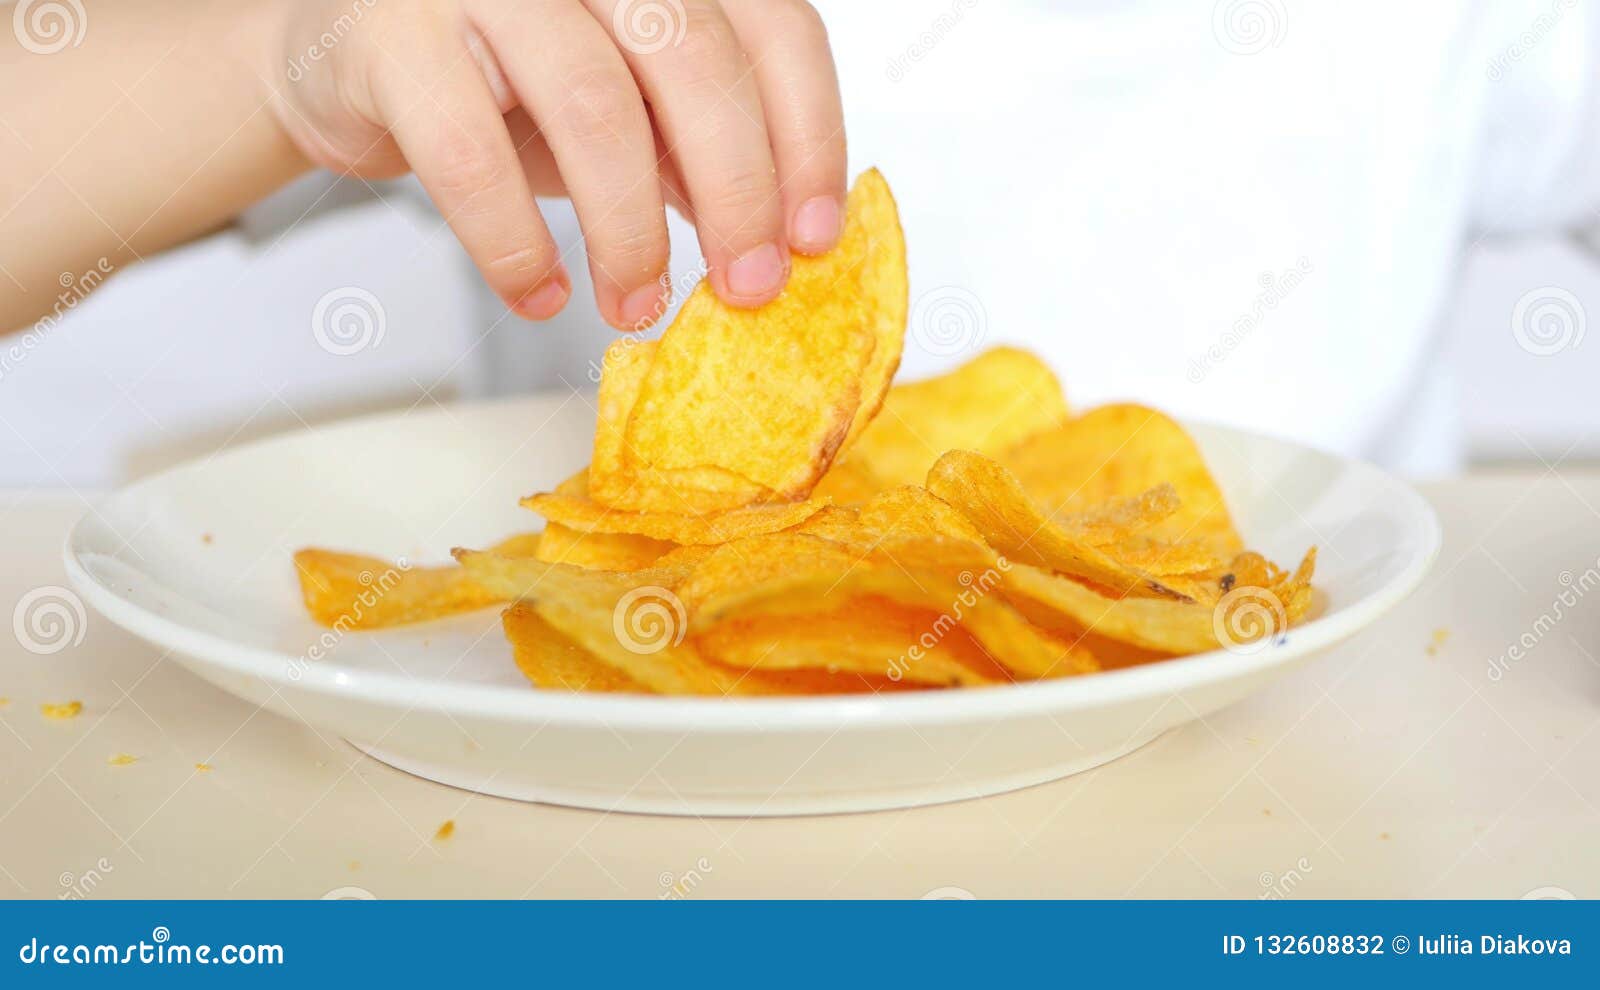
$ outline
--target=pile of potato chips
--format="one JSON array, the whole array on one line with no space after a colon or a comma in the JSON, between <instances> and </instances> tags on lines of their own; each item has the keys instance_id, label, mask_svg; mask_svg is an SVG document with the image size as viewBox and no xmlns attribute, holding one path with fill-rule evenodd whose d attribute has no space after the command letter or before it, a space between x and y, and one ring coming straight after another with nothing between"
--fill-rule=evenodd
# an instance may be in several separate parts
<instances>
[{"instance_id":1,"label":"pile of potato chips","mask_svg":"<svg viewBox=\"0 0 1600 990\"><path fill-rule=\"evenodd\" d=\"M1291 573L1245 548L1194 442L1176 422L1148 407L1115 404L1072 415L1052 372L1028 352L995 347L942 377L893 386L908 315L905 250L895 205L884 178L870 170L851 189L841 245L823 257L797 259L782 297L756 311L726 307L702 284L658 341L626 338L611 346L604 363L592 464L553 490L523 500L547 525L483 551L456 550L458 566L400 570L380 559L308 548L295 555L306 606L317 621L341 629L373 629L507 603L502 622L519 668L539 688L700 695L823 694L971 686L1068 676L1214 649L1250 650L1280 635L1310 609L1314 547Z\"/></svg>"}]
</instances>

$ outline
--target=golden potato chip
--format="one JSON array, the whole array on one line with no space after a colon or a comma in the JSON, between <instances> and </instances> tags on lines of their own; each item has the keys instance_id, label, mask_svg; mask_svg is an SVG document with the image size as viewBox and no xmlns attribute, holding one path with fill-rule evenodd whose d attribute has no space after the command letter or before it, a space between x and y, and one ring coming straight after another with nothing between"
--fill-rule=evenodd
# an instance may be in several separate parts
<instances>
[{"instance_id":1,"label":"golden potato chip","mask_svg":"<svg viewBox=\"0 0 1600 990\"><path fill-rule=\"evenodd\" d=\"M817 596L842 574L849 572L863 556L840 543L800 533L782 532L733 540L716 547L698 563L676 589L679 596L700 631L747 601L787 594L797 599Z\"/></svg>"},{"instance_id":2,"label":"golden potato chip","mask_svg":"<svg viewBox=\"0 0 1600 990\"><path fill-rule=\"evenodd\" d=\"M988 594L981 585L968 586L922 574L911 574L892 566L858 567L827 588L819 590L820 583L809 590L825 604L842 604L868 596L880 597L919 609L934 616L933 623L915 640L909 642L900 669L905 670L924 662L929 638L936 645L958 628L968 634L996 661L1019 679L1037 679L1089 673L1099 669L1099 664L1088 648L1074 639L1062 638L1032 623L999 593ZM746 595L737 614L804 617L811 606L801 597L790 599Z\"/></svg>"},{"instance_id":3,"label":"golden potato chip","mask_svg":"<svg viewBox=\"0 0 1600 990\"><path fill-rule=\"evenodd\" d=\"M619 509L696 514L727 510L753 502L770 500L772 492L729 472L708 466L674 471L642 469L630 465L624 453L626 423L658 347L657 341L625 337L609 346L602 361L593 462L585 475L583 491L602 505ZM557 493L572 494L558 486Z\"/></svg>"},{"instance_id":4,"label":"golden potato chip","mask_svg":"<svg viewBox=\"0 0 1600 990\"><path fill-rule=\"evenodd\" d=\"M905 243L896 204L886 181L875 168L861 174L849 192L848 213L859 216L868 241L866 255L861 274L862 292L875 345L860 381L860 403L840 451L847 450L878 413L901 359L907 320L909 287Z\"/></svg>"},{"instance_id":5,"label":"golden potato chip","mask_svg":"<svg viewBox=\"0 0 1600 990\"><path fill-rule=\"evenodd\" d=\"M809 483L786 494L747 476L742 465L726 467L708 464L656 464L647 457L626 458L624 430L656 351L655 343L626 346L626 342L611 347L603 370L594 462L591 472L591 496L610 507L639 510L713 512L761 501L780 501L805 492ZM904 242L893 197L878 171L872 170L858 177L847 202L847 237L864 244L864 257L853 277L860 290L865 328L873 340L857 385L854 414L845 434L845 442L862 431L878 410L898 364L903 345L908 295ZM853 500L855 493L843 490L847 472L833 486ZM877 488L875 482L864 482L858 493L863 497ZM720 307L707 297L706 308Z\"/></svg>"},{"instance_id":6,"label":"golden potato chip","mask_svg":"<svg viewBox=\"0 0 1600 990\"><path fill-rule=\"evenodd\" d=\"M680 648L687 628L681 605L669 587L682 574L655 568L629 573L588 570L570 565L503 557L492 553L457 550L457 558L476 583L508 599L531 602L537 615L597 660L651 691L684 694L725 694L725 678L707 667L693 650Z\"/></svg>"},{"instance_id":7,"label":"golden potato chip","mask_svg":"<svg viewBox=\"0 0 1600 990\"><path fill-rule=\"evenodd\" d=\"M1172 543L1140 534L1135 534L1105 545L1101 548L1110 556L1124 565L1160 577L1167 586L1198 599L1207 597L1192 586L1191 577L1203 577L1223 567L1224 562L1213 552L1211 543L1204 541Z\"/></svg>"},{"instance_id":8,"label":"golden potato chip","mask_svg":"<svg viewBox=\"0 0 1600 990\"><path fill-rule=\"evenodd\" d=\"M657 342L629 336L615 341L606 349L601 365L601 375L597 398L597 420L591 464L585 479L585 490L597 501L616 507L644 508L637 504L628 504L628 497L635 486L630 477L624 474L624 449L626 424L644 379L654 359Z\"/></svg>"},{"instance_id":9,"label":"golden potato chip","mask_svg":"<svg viewBox=\"0 0 1600 990\"><path fill-rule=\"evenodd\" d=\"M858 476L873 479L880 489L903 484L923 484L929 468L949 449L968 449L994 457L1037 432L1057 425L1067 417L1067 407L1058 381L1048 367L1032 354L1010 347L996 347L947 374L890 388L879 412L840 461L840 466Z\"/></svg>"},{"instance_id":10,"label":"golden potato chip","mask_svg":"<svg viewBox=\"0 0 1600 990\"><path fill-rule=\"evenodd\" d=\"M586 651L546 622L527 604L515 603L501 614L504 632L513 649L513 657L519 669L536 687L560 690L645 693L645 689L616 669L599 662Z\"/></svg>"},{"instance_id":11,"label":"golden potato chip","mask_svg":"<svg viewBox=\"0 0 1600 990\"><path fill-rule=\"evenodd\" d=\"M860 506L859 525L865 531L876 534L875 542L894 541L926 537L947 537L980 545L985 542L980 532L964 514L920 485L904 485L881 492Z\"/></svg>"},{"instance_id":12,"label":"golden potato chip","mask_svg":"<svg viewBox=\"0 0 1600 990\"><path fill-rule=\"evenodd\" d=\"M431 620L492 605L505 600L475 584L459 566L413 567L404 561L392 562L376 557L307 547L293 556L305 606L315 621L331 628L367 630ZM493 551L507 557L530 556L538 545L539 533L517 534L497 544Z\"/></svg>"},{"instance_id":13,"label":"golden potato chip","mask_svg":"<svg viewBox=\"0 0 1600 990\"><path fill-rule=\"evenodd\" d=\"M1097 546L1113 544L1145 531L1178 511L1181 503L1175 489L1170 483L1164 483L1132 497L1111 499L1077 513L1056 516L1056 520L1062 528Z\"/></svg>"},{"instance_id":14,"label":"golden potato chip","mask_svg":"<svg viewBox=\"0 0 1600 990\"><path fill-rule=\"evenodd\" d=\"M937 613L909 608L889 600L867 597L851 601L842 608L798 615L758 615L721 622L694 640L704 656L728 666L763 670L813 668L849 671L892 680L937 685L965 685L999 683L1012 679L963 629L946 629Z\"/></svg>"},{"instance_id":15,"label":"golden potato chip","mask_svg":"<svg viewBox=\"0 0 1600 990\"><path fill-rule=\"evenodd\" d=\"M535 531L516 534L506 538L491 548L494 552L507 556L516 557L530 557L536 555L539 546L542 541L542 532Z\"/></svg>"},{"instance_id":16,"label":"golden potato chip","mask_svg":"<svg viewBox=\"0 0 1600 990\"><path fill-rule=\"evenodd\" d=\"M852 462L848 452L838 459L813 490L812 498L828 498L840 505L864 501L887 486L869 473L863 464Z\"/></svg>"},{"instance_id":17,"label":"golden potato chip","mask_svg":"<svg viewBox=\"0 0 1600 990\"><path fill-rule=\"evenodd\" d=\"M1023 488L1049 514L1072 513L1115 498L1132 496L1162 484L1171 484L1180 500L1177 511L1148 529L1147 535L1177 543L1204 541L1222 561L1242 551L1244 545L1232 522L1219 487L1206 466L1195 442L1177 422L1153 409L1131 404L1101 406L1017 444L998 459L1015 474Z\"/></svg>"},{"instance_id":18,"label":"golden potato chip","mask_svg":"<svg viewBox=\"0 0 1600 990\"><path fill-rule=\"evenodd\" d=\"M769 496L781 500L806 497L827 469L849 431L862 400L862 379L876 345L861 277L870 238L862 211L865 200L852 199L840 243L825 256L794 256L787 288L776 300L751 311L721 303L707 283L697 286L661 339L625 428L624 459L638 473L716 469L749 483L748 502Z\"/></svg>"},{"instance_id":19,"label":"golden potato chip","mask_svg":"<svg viewBox=\"0 0 1600 990\"><path fill-rule=\"evenodd\" d=\"M855 506L828 505L811 517L786 531L794 534L819 537L839 543L850 543L860 536L859 508Z\"/></svg>"},{"instance_id":20,"label":"golden potato chip","mask_svg":"<svg viewBox=\"0 0 1600 990\"><path fill-rule=\"evenodd\" d=\"M452 552L460 567L476 585L496 595L500 601L530 601L538 599L541 588L555 593L567 585L583 590L597 582L617 581L674 588L688 577L699 558L666 562L665 558L652 567L631 572L597 571L559 562L544 561L535 558L506 556L491 550L480 551L456 547Z\"/></svg>"},{"instance_id":21,"label":"golden potato chip","mask_svg":"<svg viewBox=\"0 0 1600 990\"><path fill-rule=\"evenodd\" d=\"M879 584L889 588L882 594L906 605L940 608L961 595L963 588L1003 562L983 544L941 537L905 536L874 542L847 516L820 529L828 536L806 532L807 525L790 531L753 536L719 545L694 564L677 591L689 613L692 629L701 630L758 602L768 611L805 611L824 597L844 598L852 586L869 596ZM978 590L985 593L990 586L986 579Z\"/></svg>"},{"instance_id":22,"label":"golden potato chip","mask_svg":"<svg viewBox=\"0 0 1600 990\"><path fill-rule=\"evenodd\" d=\"M1315 564L1315 548L1309 551L1293 575L1282 575L1270 586L1236 585L1216 603L1174 601L1161 599L1105 596L1068 578L1024 564L1013 564L1004 581L1005 595L1020 606L1024 614L1061 632L1080 630L1140 647L1176 654L1186 654L1251 643L1264 637L1278 635L1305 616L1310 603L1309 584ZM1065 625L1049 622L1048 612L1067 621Z\"/></svg>"},{"instance_id":23,"label":"golden potato chip","mask_svg":"<svg viewBox=\"0 0 1600 990\"><path fill-rule=\"evenodd\" d=\"M673 543L625 533L584 533L551 521L546 527L533 556L542 561L567 563L592 569L623 571L632 571L648 567L678 545Z\"/></svg>"},{"instance_id":24,"label":"golden potato chip","mask_svg":"<svg viewBox=\"0 0 1600 990\"><path fill-rule=\"evenodd\" d=\"M1213 540L1201 539L1176 542L1148 535L1158 524L1176 514L1181 504L1172 485L1164 483L1131 498L1116 498L1080 512L1054 517L1062 529L1102 549L1109 557L1126 566L1162 578L1162 583L1188 597L1199 599L1207 598L1205 581L1179 576L1196 575L1221 568L1224 562L1218 555Z\"/></svg>"},{"instance_id":25,"label":"golden potato chip","mask_svg":"<svg viewBox=\"0 0 1600 990\"><path fill-rule=\"evenodd\" d=\"M1187 598L1143 570L1120 563L1099 548L1054 523L1028 498L1015 477L1000 464L970 451L952 450L940 458L928 474L928 488L967 516L993 548L1013 560L1091 581L1121 595Z\"/></svg>"},{"instance_id":26,"label":"golden potato chip","mask_svg":"<svg viewBox=\"0 0 1600 990\"><path fill-rule=\"evenodd\" d=\"M611 509L583 496L540 493L524 499L522 504L555 523L583 533L624 533L677 544L718 544L742 536L778 531L797 525L821 510L828 503L821 501L754 505L709 515L687 515L664 512L640 512Z\"/></svg>"},{"instance_id":27,"label":"golden potato chip","mask_svg":"<svg viewBox=\"0 0 1600 990\"><path fill-rule=\"evenodd\" d=\"M686 626L683 608L669 587L684 576L681 568L656 568L629 574L597 571L482 552L456 551L465 569L478 581L506 597L527 602L537 616L598 663L645 690L673 694L754 695L858 692L897 689L889 679L822 670L752 671L728 667L703 658L691 643L684 641Z\"/></svg>"},{"instance_id":28,"label":"golden potato chip","mask_svg":"<svg viewBox=\"0 0 1600 990\"><path fill-rule=\"evenodd\" d=\"M849 195L848 213L859 217L868 243L860 276L874 345L859 384L860 401L841 450L866 427L878 411L902 356L908 297L904 240L893 198L886 183L875 169L860 175ZM610 466L621 464L622 437L614 429L606 435L604 456L600 431L623 420L630 409L640 380L632 377L648 358L638 357L633 365L619 371L615 385L602 381L601 428L597 430L595 459L591 474L591 495L597 501L618 508L710 512L779 497L769 489L716 468L649 469L637 466L631 475L621 475ZM863 500L881 487L876 481L848 470L830 473L829 494L841 501ZM623 404L608 399L608 394L628 393L627 404L620 417L615 412ZM594 481L604 475L603 485Z\"/></svg>"},{"instance_id":29,"label":"golden potato chip","mask_svg":"<svg viewBox=\"0 0 1600 990\"><path fill-rule=\"evenodd\" d=\"M494 604L499 599L473 583L456 567L413 568L374 557L310 548L296 552L294 559L306 608L317 622L334 629L370 629L429 620Z\"/></svg>"},{"instance_id":30,"label":"golden potato chip","mask_svg":"<svg viewBox=\"0 0 1600 990\"><path fill-rule=\"evenodd\" d=\"M985 549L963 541L939 538L899 540L863 551L804 534L780 533L734 541L712 551L676 589L689 617L691 630L699 634L733 618L758 615L797 616L840 607L863 597L875 597L933 612L935 636L958 626L968 632L995 660L1020 677L1033 678L1086 672L1097 668L1092 655L1033 626L997 592L1006 563Z\"/></svg>"},{"instance_id":31,"label":"golden potato chip","mask_svg":"<svg viewBox=\"0 0 1600 990\"><path fill-rule=\"evenodd\" d=\"M886 542L933 537L947 537L985 546L982 536L964 515L923 487L907 485L882 491L857 506L831 506L792 529L799 534L819 537L859 549L870 549Z\"/></svg>"},{"instance_id":32,"label":"golden potato chip","mask_svg":"<svg viewBox=\"0 0 1600 990\"><path fill-rule=\"evenodd\" d=\"M656 560L652 565L652 569L667 571L685 576L699 563L712 553L716 547L706 545L683 545L675 548Z\"/></svg>"},{"instance_id":33,"label":"golden potato chip","mask_svg":"<svg viewBox=\"0 0 1600 990\"><path fill-rule=\"evenodd\" d=\"M1013 564L985 544L962 537L936 534L928 536L904 535L885 540L873 547L867 559L873 569L857 568L824 595L832 599L854 593L877 593L907 604L938 610L959 623L995 658L1019 677L1038 678L1088 673L1099 669L1098 659L1088 645L1075 638L1060 638L1036 626L1005 600L1001 590Z\"/></svg>"},{"instance_id":34,"label":"golden potato chip","mask_svg":"<svg viewBox=\"0 0 1600 990\"><path fill-rule=\"evenodd\" d=\"M1283 577L1281 569L1259 553L1252 551L1245 551L1235 556L1219 576L1221 593L1225 593L1236 586L1247 586L1270 587Z\"/></svg>"}]
</instances>

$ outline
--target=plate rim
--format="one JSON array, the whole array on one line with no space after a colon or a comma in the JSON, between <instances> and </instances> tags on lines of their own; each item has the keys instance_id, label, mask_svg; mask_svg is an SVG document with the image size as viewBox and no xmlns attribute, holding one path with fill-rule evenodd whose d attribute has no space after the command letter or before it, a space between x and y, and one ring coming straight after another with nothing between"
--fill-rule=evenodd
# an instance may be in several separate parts
<instances>
[{"instance_id":1,"label":"plate rim","mask_svg":"<svg viewBox=\"0 0 1600 990\"><path fill-rule=\"evenodd\" d=\"M1187 417L1180 420L1188 428L1315 453L1365 475L1399 499L1395 506L1421 536L1421 548L1390 581L1338 610L1295 627L1290 638L1247 653L1218 650L1078 677L940 691L866 695L715 698L544 691L531 686L523 693L488 684L447 684L379 671L350 672L336 664L300 664L286 652L234 642L224 636L190 627L128 600L94 576L80 558L80 541L106 504L221 459L248 455L253 449L297 440L305 431L289 430L213 455L188 461L121 487L97 500L68 531L61 553L69 581L91 606L114 624L179 658L185 666L216 666L258 678L271 685L392 707L469 713L475 717L565 725L605 725L636 730L722 732L838 729L877 723L885 719L949 724L1098 707L1162 692L1174 695L1202 684L1244 676L1309 657L1367 628L1415 590L1436 560L1442 544L1442 527L1430 502L1406 482L1370 463L1284 438ZM506 398L448 403L448 412L549 401L559 394L544 392ZM355 428L396 415L393 410L343 419L321 429Z\"/></svg>"}]
</instances>

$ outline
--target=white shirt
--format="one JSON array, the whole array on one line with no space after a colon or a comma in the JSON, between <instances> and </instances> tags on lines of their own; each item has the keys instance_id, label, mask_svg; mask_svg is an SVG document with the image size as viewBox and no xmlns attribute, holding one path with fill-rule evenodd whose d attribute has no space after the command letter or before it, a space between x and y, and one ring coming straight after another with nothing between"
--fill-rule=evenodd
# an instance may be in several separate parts
<instances>
[{"instance_id":1,"label":"white shirt","mask_svg":"<svg viewBox=\"0 0 1600 990\"><path fill-rule=\"evenodd\" d=\"M935 372L997 342L1029 346L1055 365L1074 405L1133 398L1182 415L1240 424L1421 474L1451 470L1460 459L1459 399L1439 358L1438 321L1464 247L1487 234L1559 229L1589 221L1600 198L1600 17L1576 0L1489 3L1293 3L1270 0L1170 3L1002 3L991 0L833 1L818 4L828 22L844 89L852 172L877 164L893 185L907 232L913 304L902 375ZM504 316L429 208L406 186L381 186L386 198L300 214L327 186L315 178L278 197L244 226L117 277L53 328L13 367L0 366L0 484L103 484L229 438L384 402L588 384L588 367L612 337L589 302L581 254L569 255L575 302L547 327ZM318 300L354 287L375 296L383 310L381 342L333 355L311 333ZM675 218L674 272L697 268L693 235ZM576 245L576 224L566 203L543 204L559 240Z\"/></svg>"}]
</instances>

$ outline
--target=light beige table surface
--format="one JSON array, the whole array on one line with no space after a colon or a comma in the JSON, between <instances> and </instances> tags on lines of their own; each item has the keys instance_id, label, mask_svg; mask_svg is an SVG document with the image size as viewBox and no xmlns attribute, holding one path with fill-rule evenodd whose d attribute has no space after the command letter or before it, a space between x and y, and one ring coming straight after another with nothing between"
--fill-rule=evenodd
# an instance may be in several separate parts
<instances>
[{"instance_id":1,"label":"light beige table surface","mask_svg":"<svg viewBox=\"0 0 1600 990\"><path fill-rule=\"evenodd\" d=\"M233 700L91 612L80 644L43 656L0 634L0 895L38 897L316 897L354 887L378 897L918 896L951 887L982 897L1522 896L1530 892L1600 897L1600 481L1531 476L1444 484L1424 489L1443 517L1446 544L1434 571L1417 595L1363 635L1230 710L1166 735L1133 755L1087 774L1004 796L920 810L811 819L703 820L600 814L475 796L398 773L324 734ZM77 497L0 496L0 614L38 587L65 583L58 548L83 506ZM46 720L41 703L82 701L77 719ZM454 835L433 838L448 819Z\"/></svg>"}]
</instances>

